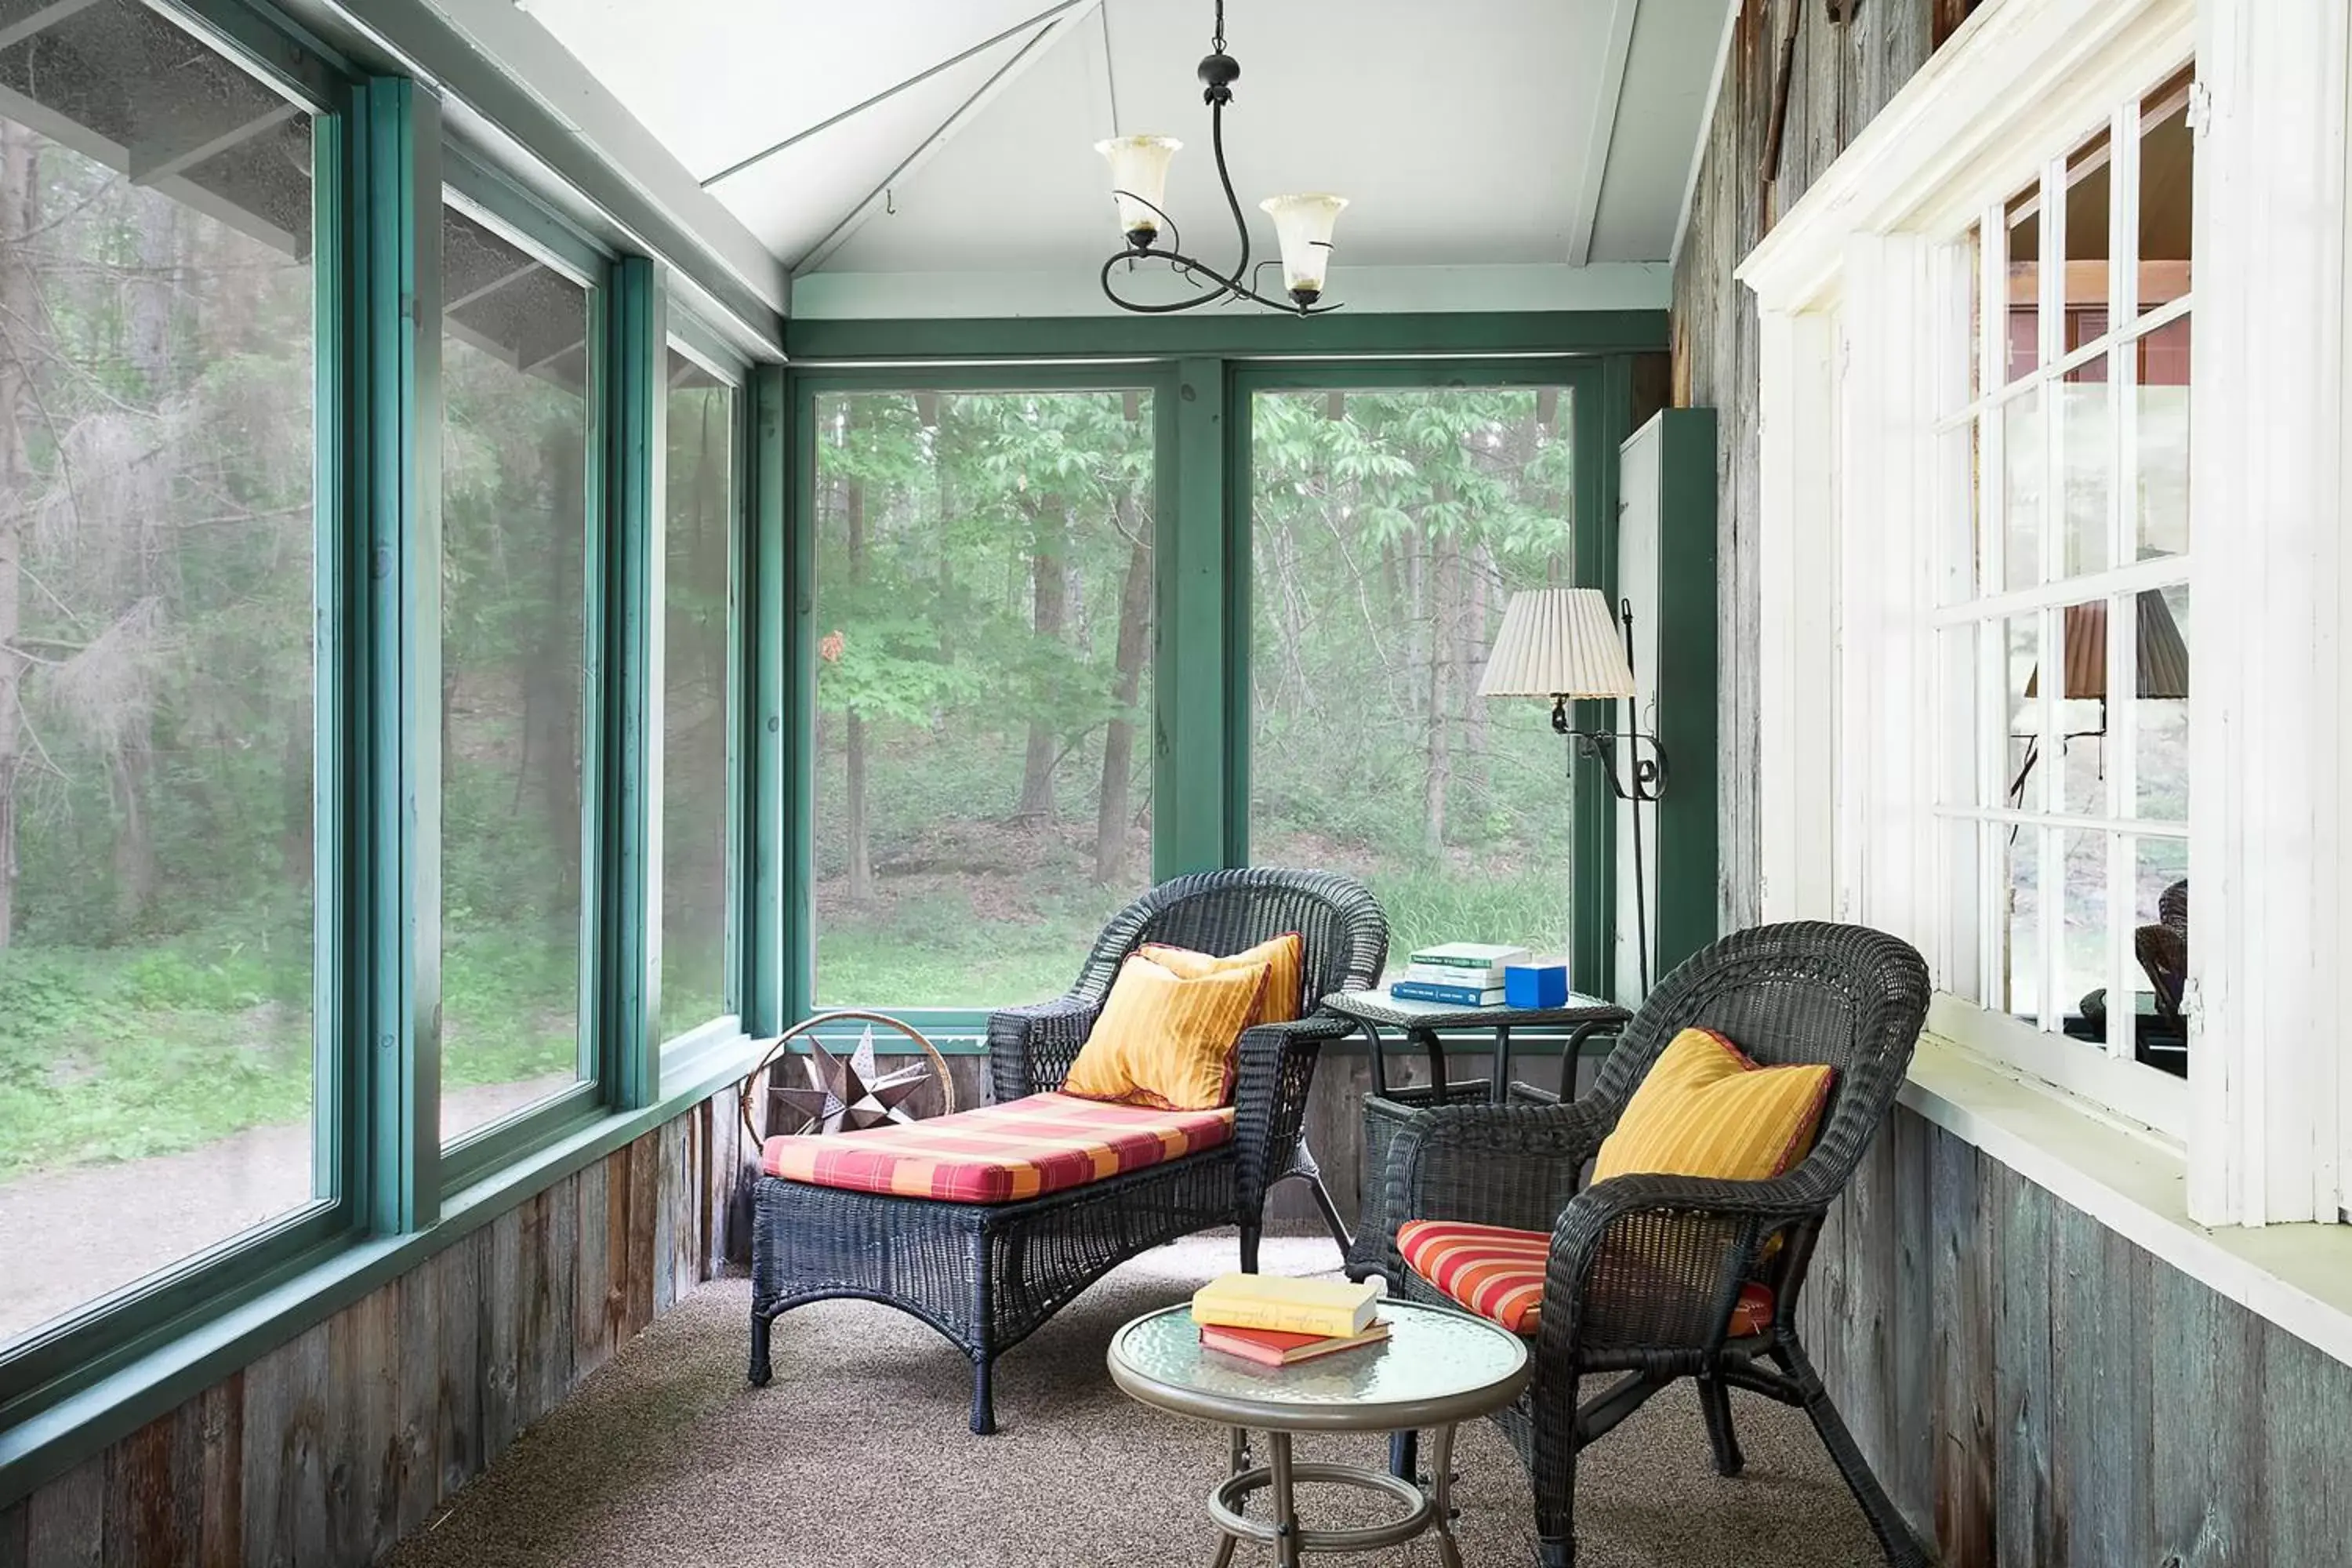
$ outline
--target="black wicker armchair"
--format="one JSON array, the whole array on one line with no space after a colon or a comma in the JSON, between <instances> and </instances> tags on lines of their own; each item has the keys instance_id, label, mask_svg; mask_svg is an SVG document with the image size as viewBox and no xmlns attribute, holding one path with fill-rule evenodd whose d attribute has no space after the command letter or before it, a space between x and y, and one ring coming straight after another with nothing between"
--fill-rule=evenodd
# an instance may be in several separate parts
<instances>
[{"instance_id":1,"label":"black wicker armchair","mask_svg":"<svg viewBox=\"0 0 2352 1568\"><path fill-rule=\"evenodd\" d=\"M1351 1026L1325 1015L1247 1030L1240 1040L1234 1138L1213 1149L1034 1198L992 1205L889 1195L764 1176L757 1185L750 1380L762 1385L771 1378L771 1321L791 1308L819 1300L853 1296L887 1303L925 1321L967 1353L975 1368L971 1429L992 1432L992 1363L1116 1265L1153 1247L1204 1228L1237 1224L1242 1268L1255 1271L1266 1189L1279 1180L1319 1178L1299 1139L1313 1070L1323 1042L1347 1036ZM1303 937L1305 999L1375 984L1386 960L1387 921L1364 885L1342 875L1264 867L1199 873L1163 883L1127 908L1103 931L1071 991L1057 1001L994 1013L987 1028L993 1099L1000 1103L1057 1089L1077 1056L1123 960L1147 941L1227 954L1295 930Z\"/></svg>"},{"instance_id":2,"label":"black wicker armchair","mask_svg":"<svg viewBox=\"0 0 2352 1568\"><path fill-rule=\"evenodd\" d=\"M1928 981L1918 953L1894 937L1856 927L1802 922L1760 928L1725 938L1684 963L1654 990L1584 1098L1560 1105L1447 1106L1420 1117L1395 1146L1387 1173L1388 1213L1402 1217L1467 1221L1551 1233L1531 1384L1520 1405L1498 1416L1530 1468L1542 1568L1566 1568L1574 1562L1573 1509L1578 1453L1677 1378L1694 1377L1719 1471L1735 1476L1742 1466L1726 1390L1748 1388L1807 1411L1894 1563L1924 1564L1922 1549L1864 1460L1799 1339L1797 1305L1820 1224L1895 1100L1927 1011ZM1837 1070L1814 1146L1801 1163L1778 1179L1741 1183L1675 1176L1623 1176L1579 1190L1581 1173L1662 1049L1689 1026L1714 1027L1762 1064L1828 1063ZM1735 1305L1752 1284L1772 1291L1771 1321L1762 1331L1729 1338ZM1392 1235L1385 1246L1389 1274L1412 1300L1447 1300L1400 1262ZM1580 1402L1580 1377L1622 1373L1595 1397ZM1410 1440L1399 1444L1400 1467L1411 1465Z\"/></svg>"}]
</instances>

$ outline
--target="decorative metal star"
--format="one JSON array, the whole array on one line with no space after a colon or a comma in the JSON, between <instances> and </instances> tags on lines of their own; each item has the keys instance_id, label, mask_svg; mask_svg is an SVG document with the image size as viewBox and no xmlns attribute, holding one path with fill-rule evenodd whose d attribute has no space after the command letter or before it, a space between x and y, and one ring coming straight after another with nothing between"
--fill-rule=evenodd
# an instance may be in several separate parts
<instances>
[{"instance_id":1,"label":"decorative metal star","mask_svg":"<svg viewBox=\"0 0 2352 1568\"><path fill-rule=\"evenodd\" d=\"M915 1120L906 1103L932 1076L929 1063L921 1061L886 1075L877 1072L873 1028L866 1026L854 1053L847 1058L836 1057L812 1037L805 1063L810 1088L771 1087L772 1101L802 1116L801 1131L825 1133L864 1130L891 1122L910 1122Z\"/></svg>"}]
</instances>

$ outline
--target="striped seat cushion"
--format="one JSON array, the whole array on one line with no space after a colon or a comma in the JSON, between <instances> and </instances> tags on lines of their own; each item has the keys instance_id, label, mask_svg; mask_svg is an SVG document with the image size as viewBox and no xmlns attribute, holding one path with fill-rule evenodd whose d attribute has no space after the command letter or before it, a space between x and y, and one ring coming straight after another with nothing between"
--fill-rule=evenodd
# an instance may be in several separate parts
<instances>
[{"instance_id":1,"label":"striped seat cushion","mask_svg":"<svg viewBox=\"0 0 2352 1568\"><path fill-rule=\"evenodd\" d=\"M761 1164L767 1174L814 1184L887 1194L992 1205L1028 1199L1213 1149L1232 1139L1234 1111L1229 1107L1187 1111L1106 1103L1050 1092L934 1119L828 1136L780 1136L768 1139Z\"/></svg>"},{"instance_id":2,"label":"striped seat cushion","mask_svg":"<svg viewBox=\"0 0 2352 1568\"><path fill-rule=\"evenodd\" d=\"M1532 1336L1538 1329L1545 1276L1551 1237L1549 1233L1454 1221L1409 1221L1398 1232L1399 1247L1405 1263L1424 1280L1463 1306L1517 1333ZM1772 1321L1773 1296L1769 1288L1752 1281L1743 1286L1727 1333L1733 1339L1765 1333Z\"/></svg>"}]
</instances>

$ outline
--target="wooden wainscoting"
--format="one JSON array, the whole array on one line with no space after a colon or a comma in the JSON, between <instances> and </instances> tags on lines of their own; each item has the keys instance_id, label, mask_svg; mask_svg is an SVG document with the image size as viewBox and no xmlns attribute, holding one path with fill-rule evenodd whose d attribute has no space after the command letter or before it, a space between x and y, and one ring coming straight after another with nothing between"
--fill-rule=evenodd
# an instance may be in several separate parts
<instances>
[{"instance_id":1,"label":"wooden wainscoting","mask_svg":"<svg viewBox=\"0 0 2352 1568\"><path fill-rule=\"evenodd\" d=\"M316 1325L0 1513L0 1564L43 1568L89 1564L355 1568L378 1559L665 1309L718 1269L716 1216L723 1212L736 1100L730 1089L532 1196L322 1323Z\"/></svg>"},{"instance_id":2,"label":"wooden wainscoting","mask_svg":"<svg viewBox=\"0 0 2352 1568\"><path fill-rule=\"evenodd\" d=\"M2162 1568L2339 1568L2352 1562L2352 1486L2342 1479L2344 1434L2352 1430L2352 1369L2213 1291L1907 1109L1896 1110L1824 1228L1801 1311L1802 1326L1834 1398L1888 1489L1951 1568L2107 1568L2111 1564Z\"/></svg>"}]
</instances>

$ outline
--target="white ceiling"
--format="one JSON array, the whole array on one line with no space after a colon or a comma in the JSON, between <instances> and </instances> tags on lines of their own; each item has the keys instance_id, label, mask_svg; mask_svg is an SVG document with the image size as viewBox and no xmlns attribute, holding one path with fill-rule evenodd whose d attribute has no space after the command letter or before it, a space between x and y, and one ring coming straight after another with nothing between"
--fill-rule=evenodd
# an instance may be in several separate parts
<instances>
[{"instance_id":1,"label":"white ceiling","mask_svg":"<svg viewBox=\"0 0 2352 1568\"><path fill-rule=\"evenodd\" d=\"M649 26L646 0L519 0L728 208L798 274L1091 273L1118 243L1106 168L1090 146L1104 135L1156 132L1182 138L1167 201L1192 253L1227 264L1235 243L1215 174L1195 65L1210 46L1212 0L660 0ZM1338 268L1664 261L1685 199L1728 0L1227 0L1227 48L1244 66L1226 120L1228 162L1260 257L1272 254L1272 231L1255 202L1278 192L1332 189L1352 200L1336 235Z\"/></svg>"}]
</instances>

